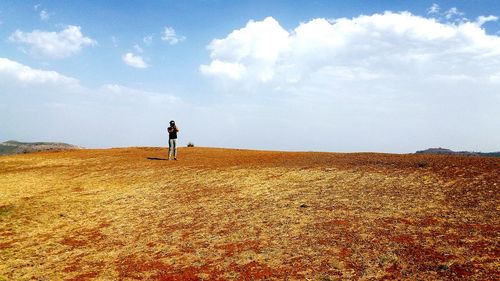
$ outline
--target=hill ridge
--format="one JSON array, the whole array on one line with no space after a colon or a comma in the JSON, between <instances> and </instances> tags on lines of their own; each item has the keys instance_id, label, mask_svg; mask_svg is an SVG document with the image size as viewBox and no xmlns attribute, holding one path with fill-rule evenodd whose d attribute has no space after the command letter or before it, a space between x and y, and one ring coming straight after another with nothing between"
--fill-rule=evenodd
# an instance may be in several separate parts
<instances>
[{"instance_id":1,"label":"hill ridge","mask_svg":"<svg viewBox=\"0 0 500 281\"><path fill-rule=\"evenodd\" d=\"M439 147L435 148L430 148L423 150L416 151L416 154L442 154L455 155L472 156L476 156L495 157L500 157L500 151L494 152L487 152L465 151L454 151L450 149Z\"/></svg>"},{"instance_id":2,"label":"hill ridge","mask_svg":"<svg viewBox=\"0 0 500 281\"><path fill-rule=\"evenodd\" d=\"M20 154L27 153L45 151L58 151L76 149L81 149L81 147L75 145L59 142L22 142L14 140L10 140L0 143L0 155Z\"/></svg>"}]
</instances>

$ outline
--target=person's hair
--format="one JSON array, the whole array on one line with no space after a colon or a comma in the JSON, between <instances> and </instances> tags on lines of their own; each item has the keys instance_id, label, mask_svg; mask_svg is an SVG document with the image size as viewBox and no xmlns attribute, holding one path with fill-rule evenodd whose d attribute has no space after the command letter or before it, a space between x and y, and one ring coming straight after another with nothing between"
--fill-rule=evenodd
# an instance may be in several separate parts
<instances>
[{"instance_id":1,"label":"person's hair","mask_svg":"<svg viewBox=\"0 0 500 281\"><path fill-rule=\"evenodd\" d=\"M173 124L175 124L175 122L176 121L172 120L168 123Z\"/></svg>"}]
</instances>

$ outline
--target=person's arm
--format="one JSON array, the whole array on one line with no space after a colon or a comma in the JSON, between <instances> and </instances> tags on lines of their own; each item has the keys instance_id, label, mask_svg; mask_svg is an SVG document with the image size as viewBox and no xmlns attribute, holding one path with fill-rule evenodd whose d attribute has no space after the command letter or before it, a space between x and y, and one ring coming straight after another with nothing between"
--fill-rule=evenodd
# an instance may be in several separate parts
<instances>
[{"instance_id":1,"label":"person's arm","mask_svg":"<svg viewBox=\"0 0 500 281\"><path fill-rule=\"evenodd\" d=\"M167 130L168 133L172 133L173 132L173 128L172 127L168 127Z\"/></svg>"},{"instance_id":2,"label":"person's arm","mask_svg":"<svg viewBox=\"0 0 500 281\"><path fill-rule=\"evenodd\" d=\"M179 127L176 126L175 128L177 133L178 132L180 131Z\"/></svg>"}]
</instances>

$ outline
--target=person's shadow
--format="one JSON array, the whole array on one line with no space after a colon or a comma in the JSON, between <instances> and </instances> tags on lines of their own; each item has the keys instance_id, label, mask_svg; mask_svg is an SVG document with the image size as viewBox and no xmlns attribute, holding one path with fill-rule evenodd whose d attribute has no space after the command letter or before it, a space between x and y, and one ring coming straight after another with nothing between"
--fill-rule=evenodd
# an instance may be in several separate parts
<instances>
[{"instance_id":1,"label":"person's shadow","mask_svg":"<svg viewBox=\"0 0 500 281\"><path fill-rule=\"evenodd\" d=\"M148 160L168 160L168 159L153 157L147 157Z\"/></svg>"}]
</instances>

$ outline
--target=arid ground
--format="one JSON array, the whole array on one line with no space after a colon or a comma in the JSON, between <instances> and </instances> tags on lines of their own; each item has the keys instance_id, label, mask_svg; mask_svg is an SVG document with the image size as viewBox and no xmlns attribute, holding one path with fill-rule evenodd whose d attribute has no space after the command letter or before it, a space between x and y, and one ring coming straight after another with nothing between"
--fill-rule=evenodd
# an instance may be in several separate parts
<instances>
[{"instance_id":1,"label":"arid ground","mask_svg":"<svg viewBox=\"0 0 500 281\"><path fill-rule=\"evenodd\" d=\"M38 153L0 157L0 280L305 280L381 280L385 279L430 280L500 280L500 204L500 158L428 155L402 155L367 153L300 153L202 148L180 148L178 161L165 161L167 150L158 148L132 148Z\"/></svg>"}]
</instances>

